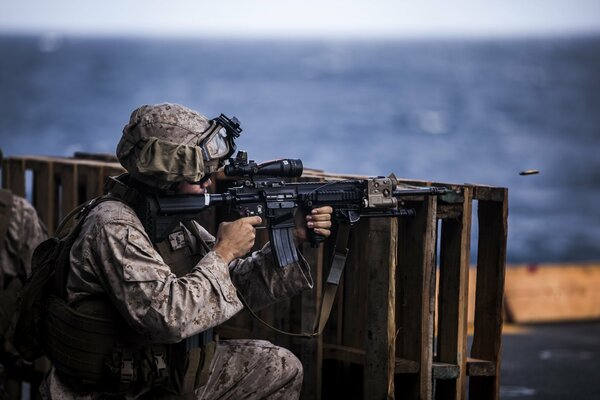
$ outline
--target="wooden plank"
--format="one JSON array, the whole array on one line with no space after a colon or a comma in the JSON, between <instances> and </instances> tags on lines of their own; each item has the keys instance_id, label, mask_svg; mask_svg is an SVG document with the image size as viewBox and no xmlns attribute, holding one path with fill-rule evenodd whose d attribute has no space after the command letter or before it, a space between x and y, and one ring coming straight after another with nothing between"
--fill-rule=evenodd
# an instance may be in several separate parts
<instances>
[{"instance_id":1,"label":"wooden plank","mask_svg":"<svg viewBox=\"0 0 600 400\"><path fill-rule=\"evenodd\" d=\"M441 380L436 383L436 392L435 394L436 398L453 398L454 393L448 393L440 392L440 388L444 387L444 383L451 382L456 382L456 380L460 378L461 370L459 365L445 363L439 362L433 362L432 369L432 375L434 379Z\"/></svg>"},{"instance_id":2,"label":"wooden plank","mask_svg":"<svg viewBox=\"0 0 600 400\"><path fill-rule=\"evenodd\" d=\"M471 185L473 188L473 199L477 200L481 200L499 202L503 202L506 193L506 189L501 187L494 187L482 185Z\"/></svg>"},{"instance_id":3,"label":"wooden plank","mask_svg":"<svg viewBox=\"0 0 600 400\"><path fill-rule=\"evenodd\" d=\"M463 203L458 204L444 204L438 205L437 214L437 219L443 219L458 218L462 215L463 211Z\"/></svg>"},{"instance_id":4,"label":"wooden plank","mask_svg":"<svg viewBox=\"0 0 600 400\"><path fill-rule=\"evenodd\" d=\"M302 292L300 298L301 302L300 325L301 332L312 332L315 319L318 314L322 298L323 278L323 246L317 249L311 248L309 243L304 243L302 253L310 266L314 284L313 289ZM299 339L300 343L299 357L304 367L304 378L301 396L302 399L313 400L317 400L321 399L322 385L323 339L322 335L309 339Z\"/></svg>"},{"instance_id":5,"label":"wooden plank","mask_svg":"<svg viewBox=\"0 0 600 400\"><path fill-rule=\"evenodd\" d=\"M56 217L56 204L57 191L54 178L54 162L45 160L30 160L26 162L26 168L33 170L33 203L41 220L45 223L49 235L52 235L57 224Z\"/></svg>"},{"instance_id":6,"label":"wooden plank","mask_svg":"<svg viewBox=\"0 0 600 400\"><path fill-rule=\"evenodd\" d=\"M479 399L499 399L499 381L501 338L503 319L503 300L505 273L508 206L508 190L504 189L504 196L501 202L479 200L478 205L478 223L479 229L477 267L477 278L474 331L471 357L491 361L495 364L497 373L495 377L471 377L469 381L469 397Z\"/></svg>"},{"instance_id":7,"label":"wooden plank","mask_svg":"<svg viewBox=\"0 0 600 400\"><path fill-rule=\"evenodd\" d=\"M13 194L23 197L26 197L26 192L25 163L23 160L16 158L9 158L4 160L3 161L2 175L3 177L3 187L11 190Z\"/></svg>"},{"instance_id":8,"label":"wooden plank","mask_svg":"<svg viewBox=\"0 0 600 400\"><path fill-rule=\"evenodd\" d=\"M78 168L78 204L85 202L102 195L104 191L104 183L102 179L103 171L101 167L86 165L80 165Z\"/></svg>"},{"instance_id":9,"label":"wooden plank","mask_svg":"<svg viewBox=\"0 0 600 400\"><path fill-rule=\"evenodd\" d=\"M55 183L60 186L57 188L58 192L56 213L57 211L57 221L59 221L67 215L78 205L78 186L77 177L78 173L76 164L57 162L54 165Z\"/></svg>"},{"instance_id":10,"label":"wooden plank","mask_svg":"<svg viewBox=\"0 0 600 400\"><path fill-rule=\"evenodd\" d=\"M396 329L395 318L395 284L397 243L396 242L398 221L394 218L378 218L369 220L370 234L368 252L368 293L366 327L367 331L365 348L366 352L364 375L364 398L375 399L394 399L395 349L395 333Z\"/></svg>"},{"instance_id":11,"label":"wooden plank","mask_svg":"<svg viewBox=\"0 0 600 400\"><path fill-rule=\"evenodd\" d=\"M365 350L344 346L328 344L324 344L324 350L323 355L324 359L333 359L346 362L363 365L365 364ZM417 374L420 369L419 363L415 361L399 358L395 358L395 374Z\"/></svg>"},{"instance_id":12,"label":"wooden plank","mask_svg":"<svg viewBox=\"0 0 600 400\"><path fill-rule=\"evenodd\" d=\"M470 254L471 220L472 213L471 188L464 188L463 193L464 200L460 217L442 221L440 251L440 278L438 304L437 352L436 361L458 366L458 373L455 380L447 380L437 383L435 396L439 399L462 399L466 397L466 372L468 319L467 315Z\"/></svg>"},{"instance_id":13,"label":"wooden plank","mask_svg":"<svg viewBox=\"0 0 600 400\"><path fill-rule=\"evenodd\" d=\"M420 366L419 362L413 360L409 360L400 358L396 358L395 363L395 374L418 374L420 370ZM397 388L400 390L403 388Z\"/></svg>"},{"instance_id":14,"label":"wooden plank","mask_svg":"<svg viewBox=\"0 0 600 400\"><path fill-rule=\"evenodd\" d=\"M436 213L437 200L429 196L421 203L407 203L407 207L415 208L416 213L414 217L399 219L398 249L396 318L398 330L396 345L396 357L416 361L421 366L417 375L396 375L396 387L402 390L395 395L408 399L429 399L432 395L433 320L435 305L435 273Z\"/></svg>"},{"instance_id":15,"label":"wooden plank","mask_svg":"<svg viewBox=\"0 0 600 400\"><path fill-rule=\"evenodd\" d=\"M470 376L482 376L491 377L495 376L496 371L496 367L494 362L482 360L471 358L469 358L467 362L467 374Z\"/></svg>"},{"instance_id":16,"label":"wooden plank","mask_svg":"<svg viewBox=\"0 0 600 400\"><path fill-rule=\"evenodd\" d=\"M367 312L368 287L370 258L378 251L372 245L377 245L370 236L370 229L375 228L372 222L367 219L363 219L353 227L349 240L349 253L343 279L344 283L343 290L343 302L339 302L343 306L341 317L341 340L340 345L365 349L365 339L367 335Z\"/></svg>"},{"instance_id":17,"label":"wooden plank","mask_svg":"<svg viewBox=\"0 0 600 400\"><path fill-rule=\"evenodd\" d=\"M534 323L599 319L600 312L600 265L582 264L550 264L514 265L507 269L506 276L505 302L508 314L512 321L518 323Z\"/></svg>"},{"instance_id":18,"label":"wooden plank","mask_svg":"<svg viewBox=\"0 0 600 400\"><path fill-rule=\"evenodd\" d=\"M357 364L364 365L365 361L365 353L364 349L353 348L351 347L327 343L323 343L323 359L332 359Z\"/></svg>"}]
</instances>

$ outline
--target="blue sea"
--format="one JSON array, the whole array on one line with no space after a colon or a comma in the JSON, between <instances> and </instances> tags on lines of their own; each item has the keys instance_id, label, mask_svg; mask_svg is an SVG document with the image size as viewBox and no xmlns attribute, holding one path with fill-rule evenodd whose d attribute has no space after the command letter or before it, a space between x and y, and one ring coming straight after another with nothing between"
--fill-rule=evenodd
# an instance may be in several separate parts
<instances>
[{"instance_id":1,"label":"blue sea","mask_svg":"<svg viewBox=\"0 0 600 400\"><path fill-rule=\"evenodd\" d=\"M256 40L92 38L49 35L25 36L0 35L0 143L6 155L71 155L76 151L112 153L132 110L143 103L180 102L212 118L222 113L240 118L244 131L237 145L259 161L278 157L301 158L306 166L332 172L375 175L394 173L399 177L442 182L489 184L509 188L509 261L526 263L600 260L600 37L570 37L525 39L353 41L335 40ZM520 170L539 169L539 175L519 176Z\"/></svg>"}]
</instances>

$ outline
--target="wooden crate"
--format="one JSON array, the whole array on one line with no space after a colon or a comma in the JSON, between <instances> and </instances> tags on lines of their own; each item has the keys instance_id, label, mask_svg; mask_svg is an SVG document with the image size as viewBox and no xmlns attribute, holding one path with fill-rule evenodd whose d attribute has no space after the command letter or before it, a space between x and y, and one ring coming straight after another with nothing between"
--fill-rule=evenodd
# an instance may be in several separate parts
<instances>
[{"instance_id":1,"label":"wooden crate","mask_svg":"<svg viewBox=\"0 0 600 400\"><path fill-rule=\"evenodd\" d=\"M507 189L477 185L436 184L455 189L455 194L441 197L413 197L405 205L416 210L416 216L402 219L374 219L361 221L354 227L350 239L350 255L327 328L322 336L309 339L288 337L274 332L242 312L216 330L222 337L267 339L291 349L300 357L305 370L302 399L340 398L375 399L393 398L412 399L465 399L468 391L470 399L498 399L507 229ZM12 157L4 160L2 169L3 185L21 196L26 192L26 171L33 171L32 193L34 205L52 233L58 220L77 204L101 194L105 177L123 172L121 166L113 162L47 157ZM310 262L315 283L314 289L258 313L261 318L280 329L302 332L310 331L323 294L323 282L327 272L332 242L315 250L306 245L302 252ZM467 312L469 305L469 272L471 241L472 219L478 224L476 277L473 345L467 349ZM307 170L303 180L354 178L315 170ZM214 233L220 216L216 211L202 216L204 225ZM267 241L267 231L260 231L258 244ZM406 183L433 185L429 182L405 181ZM472 213L475 205L477 209L475 220ZM216 190L226 182L216 183Z\"/></svg>"},{"instance_id":2,"label":"wooden crate","mask_svg":"<svg viewBox=\"0 0 600 400\"><path fill-rule=\"evenodd\" d=\"M471 399L498 399L503 298L507 228L507 189L477 185L447 185L435 183L453 188L458 194L441 198L416 198L406 204L417 211L416 217L396 220L376 219L361 221L353 230L350 242L350 255L327 328L321 337L310 339L295 339L277 333L252 319L248 313L242 313L218 328L221 336L235 338L250 337L267 339L294 350L306 367L302 399L338 398L357 399L400 398L415 399L465 399L468 391ZM310 330L322 297L323 282L331 252L331 243L318 251L305 247L303 253L311 263L316 282L314 290L259 313L260 317L277 328L302 332ZM479 225L476 272L470 268L471 229L474 201L477 207L476 221ZM473 310L473 346L467 349L468 309ZM342 179L346 176L314 172L307 179ZM469 303L469 290L475 291L474 304ZM469 289L469 274L477 278L470 278L476 287ZM412 184L432 184L427 182L405 181Z\"/></svg>"}]
</instances>

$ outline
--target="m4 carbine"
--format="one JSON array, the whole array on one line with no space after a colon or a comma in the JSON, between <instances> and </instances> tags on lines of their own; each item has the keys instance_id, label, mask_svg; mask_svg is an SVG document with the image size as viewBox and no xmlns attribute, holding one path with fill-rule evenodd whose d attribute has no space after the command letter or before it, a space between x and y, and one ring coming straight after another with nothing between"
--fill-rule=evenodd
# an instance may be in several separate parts
<instances>
[{"instance_id":1,"label":"m4 carbine","mask_svg":"<svg viewBox=\"0 0 600 400\"><path fill-rule=\"evenodd\" d=\"M399 186L395 176L320 182L286 182L281 178L298 177L302 175L303 168L300 160L288 159L273 161L258 165L252 161L248 162L246 153L241 151L225 168L225 175L241 178L237 185L220 194L182 195L152 195L147 197L145 224L153 242L162 242L179 222L195 218L204 210L213 206L227 206L242 216L259 216L266 220L273 254L278 265L282 267L299 260L294 240L294 216L296 209L300 208L307 212L314 208L327 205L333 207L333 223L346 223L352 225L366 217L397 217L414 215L414 209L404 208L401 201L402 197L445 194L449 189L441 187L431 187ZM312 244L316 245L324 239L311 229L308 234Z\"/></svg>"}]
</instances>

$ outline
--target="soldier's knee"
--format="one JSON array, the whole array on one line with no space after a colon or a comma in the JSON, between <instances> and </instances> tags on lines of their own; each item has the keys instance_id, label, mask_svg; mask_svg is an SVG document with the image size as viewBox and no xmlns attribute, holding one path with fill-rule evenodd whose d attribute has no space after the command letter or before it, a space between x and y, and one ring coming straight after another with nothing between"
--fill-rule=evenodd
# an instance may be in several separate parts
<instances>
[{"instance_id":1,"label":"soldier's knee","mask_svg":"<svg viewBox=\"0 0 600 400\"><path fill-rule=\"evenodd\" d=\"M303 368L302 364L298 358L290 351L284 348L280 348L278 352L278 356L280 359L280 363L281 367L279 370L279 380L284 383L293 381L297 381L301 382L303 378Z\"/></svg>"}]
</instances>

